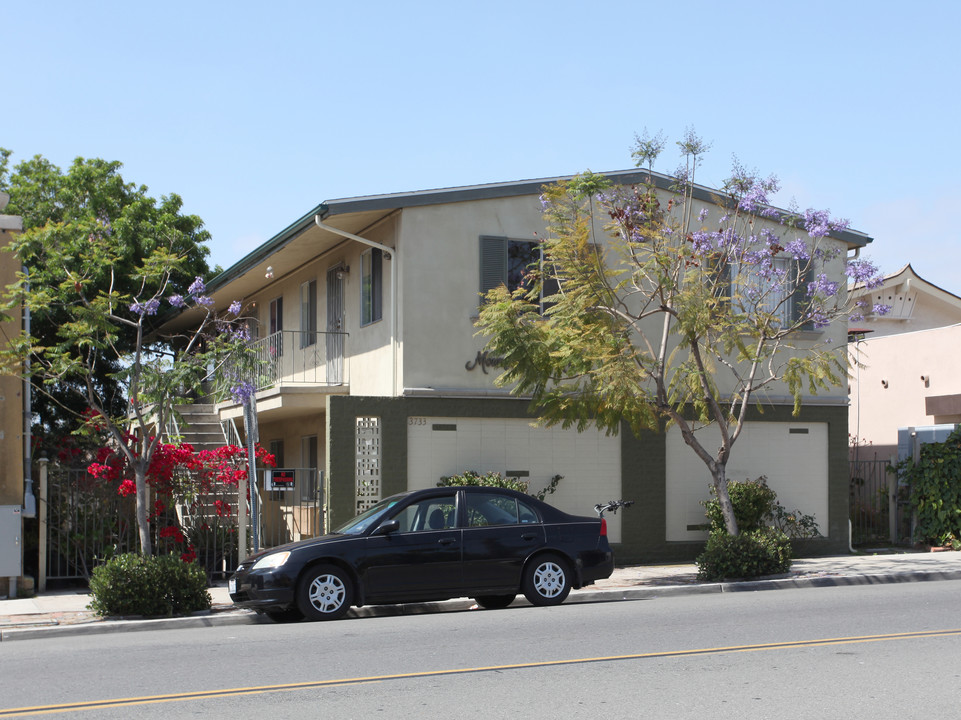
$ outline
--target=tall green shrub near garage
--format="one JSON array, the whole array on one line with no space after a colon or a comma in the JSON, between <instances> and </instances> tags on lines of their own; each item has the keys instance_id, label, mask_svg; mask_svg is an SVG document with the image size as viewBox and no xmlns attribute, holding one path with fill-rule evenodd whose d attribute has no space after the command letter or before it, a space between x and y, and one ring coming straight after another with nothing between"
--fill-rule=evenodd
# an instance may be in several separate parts
<instances>
[{"instance_id":1,"label":"tall green shrub near garage","mask_svg":"<svg viewBox=\"0 0 961 720\"><path fill-rule=\"evenodd\" d=\"M89 607L100 616L175 616L210 609L211 597L207 589L206 572L195 562L185 562L175 555L149 556L130 553L115 556L93 570L90 581L91 600Z\"/></svg>"},{"instance_id":2,"label":"tall green shrub near garage","mask_svg":"<svg viewBox=\"0 0 961 720\"><path fill-rule=\"evenodd\" d=\"M910 459L903 461L896 466L902 480L906 481L910 489L910 502L917 518L914 540L935 546L961 546L961 425L943 443L928 443L921 445L918 462L914 464Z\"/></svg>"},{"instance_id":3,"label":"tall green shrub near garage","mask_svg":"<svg viewBox=\"0 0 961 720\"><path fill-rule=\"evenodd\" d=\"M789 537L783 529L774 526L778 517L785 515L776 498L776 494L762 478L752 481L739 482L729 481L727 488L739 529L738 535L728 534L718 497L704 503L709 524L709 538L703 552L696 560L699 579L717 581L733 578L751 578L788 572L792 561L792 550Z\"/></svg>"}]
</instances>

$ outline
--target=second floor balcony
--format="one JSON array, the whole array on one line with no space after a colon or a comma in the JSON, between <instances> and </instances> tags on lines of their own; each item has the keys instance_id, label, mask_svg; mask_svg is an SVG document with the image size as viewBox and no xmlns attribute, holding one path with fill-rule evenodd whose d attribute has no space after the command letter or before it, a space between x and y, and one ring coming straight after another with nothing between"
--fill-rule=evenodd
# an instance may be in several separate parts
<instances>
[{"instance_id":1,"label":"second floor balcony","mask_svg":"<svg viewBox=\"0 0 961 720\"><path fill-rule=\"evenodd\" d=\"M250 342L245 353L228 359L216 375L216 397L219 402L230 402L233 388L246 384L257 392L274 389L282 392L285 387L347 388L349 381L349 359L347 351L348 334L343 332L280 331Z\"/></svg>"}]
</instances>

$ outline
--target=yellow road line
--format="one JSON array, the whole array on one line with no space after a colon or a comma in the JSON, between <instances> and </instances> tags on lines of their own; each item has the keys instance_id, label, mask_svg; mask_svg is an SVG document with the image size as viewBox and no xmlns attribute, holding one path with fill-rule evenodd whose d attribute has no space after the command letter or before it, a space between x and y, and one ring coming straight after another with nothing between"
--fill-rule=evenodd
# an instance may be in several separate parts
<instances>
[{"instance_id":1,"label":"yellow road line","mask_svg":"<svg viewBox=\"0 0 961 720\"><path fill-rule=\"evenodd\" d=\"M559 660L405 673L399 674L300 682L285 684L248 687L80 702L54 705L0 709L0 718L60 713L162 703L291 691L397 680L453 675L592 663L678 657L785 649L954 636L961 635L961 629L950 629L863 636L858 636L719 647Z\"/></svg>"}]
</instances>

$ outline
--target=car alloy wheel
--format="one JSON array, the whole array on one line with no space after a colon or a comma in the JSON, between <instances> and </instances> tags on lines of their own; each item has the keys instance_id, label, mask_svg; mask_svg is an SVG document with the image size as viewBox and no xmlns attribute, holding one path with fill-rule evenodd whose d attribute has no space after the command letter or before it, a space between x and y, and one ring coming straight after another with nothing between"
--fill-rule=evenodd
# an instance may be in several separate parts
<instances>
[{"instance_id":1,"label":"car alloy wheel","mask_svg":"<svg viewBox=\"0 0 961 720\"><path fill-rule=\"evenodd\" d=\"M340 568L330 565L324 565L310 569L300 581L298 593L297 604L307 619L316 620L339 619L349 610L353 597L353 587L349 576Z\"/></svg>"},{"instance_id":2,"label":"car alloy wheel","mask_svg":"<svg viewBox=\"0 0 961 720\"><path fill-rule=\"evenodd\" d=\"M535 605L556 605L562 603L569 594L571 587L571 581L566 562L554 555L545 555L536 558L530 562L525 570L523 584L523 592L528 601Z\"/></svg>"}]
</instances>

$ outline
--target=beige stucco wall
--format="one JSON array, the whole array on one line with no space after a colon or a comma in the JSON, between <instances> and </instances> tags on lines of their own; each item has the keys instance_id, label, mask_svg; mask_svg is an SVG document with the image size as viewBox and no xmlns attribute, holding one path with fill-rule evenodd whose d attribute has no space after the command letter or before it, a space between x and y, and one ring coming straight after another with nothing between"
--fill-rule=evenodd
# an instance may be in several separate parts
<instances>
[{"instance_id":1,"label":"beige stucco wall","mask_svg":"<svg viewBox=\"0 0 961 720\"><path fill-rule=\"evenodd\" d=\"M469 372L465 367L484 348L484 339L474 336L480 298L479 292L480 260L479 237L483 235L505 236L514 239L534 239L534 232L543 232L543 222L536 196L527 196L404 209L401 244L403 274L401 316L401 334L403 345L403 387L410 388L492 390L496 370L486 376L479 368Z\"/></svg>"},{"instance_id":2,"label":"beige stucco wall","mask_svg":"<svg viewBox=\"0 0 961 720\"><path fill-rule=\"evenodd\" d=\"M24 456L23 425L23 381L16 377L0 376L0 505L21 505L23 501L23 460ZM15 257L7 252L0 252L0 289L15 281L18 267ZM0 324L0 337L10 337L20 333L21 315L18 309L7 313L11 319ZM12 240L15 231L11 229L0 229L0 248L6 247ZM11 216L5 216L9 221Z\"/></svg>"},{"instance_id":3,"label":"beige stucco wall","mask_svg":"<svg viewBox=\"0 0 961 720\"><path fill-rule=\"evenodd\" d=\"M325 465L325 427L326 415L322 413L306 413L300 416L279 421L273 421L261 422L258 427L261 445L269 450L271 441L284 441L284 454L283 463L285 467L301 468L306 467L306 458L301 456L301 438L315 435L318 439L318 467L323 469Z\"/></svg>"},{"instance_id":4,"label":"beige stucco wall","mask_svg":"<svg viewBox=\"0 0 961 720\"><path fill-rule=\"evenodd\" d=\"M534 239L536 233L542 236L545 230L538 196L529 196L404 209L400 245L403 254L401 290L402 297L400 335L403 347L403 387L413 389L456 390L464 392L495 393L494 379L500 372L492 367L486 375L479 366L469 371L466 367L484 347L484 338L476 335L480 266L479 236L505 236L512 239ZM778 358L778 364L799 351L822 345L843 352L847 328L845 322L836 322L829 328L792 337ZM785 383L775 382L759 393L760 401L779 404L792 402ZM844 404L847 397L846 385L803 398L806 403ZM828 274L840 280L843 276L843 254L828 265ZM717 377L723 391L734 387L733 377L719 366ZM655 318L650 325L652 338L659 336L659 323ZM772 224L772 228L783 232L783 227ZM597 237L606 237L599 227ZM838 241L827 239L827 247Z\"/></svg>"},{"instance_id":5,"label":"beige stucco wall","mask_svg":"<svg viewBox=\"0 0 961 720\"><path fill-rule=\"evenodd\" d=\"M310 260L293 272L278 278L255 295L244 299L250 308L249 312L259 323L259 337L269 334L269 304L278 297L283 297L283 327L285 331L298 331L301 326L300 288L303 283L315 280L317 285L317 331L327 331L328 320L327 271L340 266L348 268L344 283L344 329L348 334L345 348L348 361L347 376L352 394L368 396L384 396L392 394L392 356L390 338L391 288L391 260L383 260L383 277L382 320L361 326L360 300L361 296L361 254L368 248L356 242L345 241L319 257ZM396 216L363 235L368 239L390 247L394 245ZM318 396L318 408L323 406L322 397Z\"/></svg>"},{"instance_id":6,"label":"beige stucco wall","mask_svg":"<svg viewBox=\"0 0 961 720\"><path fill-rule=\"evenodd\" d=\"M849 424L851 434L875 446L896 446L898 427L920 426L961 421L961 416L936 417L926 414L925 397L961 394L961 375L956 367L961 353L961 324L946 327L872 338L851 345L852 350L863 367L851 368L851 402Z\"/></svg>"}]
</instances>

